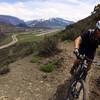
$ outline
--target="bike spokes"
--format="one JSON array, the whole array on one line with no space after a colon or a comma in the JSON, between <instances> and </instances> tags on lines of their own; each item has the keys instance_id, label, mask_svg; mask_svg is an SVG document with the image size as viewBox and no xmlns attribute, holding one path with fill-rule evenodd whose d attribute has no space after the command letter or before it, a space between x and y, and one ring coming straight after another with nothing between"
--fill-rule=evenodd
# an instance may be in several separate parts
<instances>
[{"instance_id":1,"label":"bike spokes","mask_svg":"<svg viewBox=\"0 0 100 100\"><path fill-rule=\"evenodd\" d=\"M74 80L71 84L71 85L68 92L67 100L84 100L83 97L84 99L84 94L83 83L80 81L76 81Z\"/></svg>"}]
</instances>

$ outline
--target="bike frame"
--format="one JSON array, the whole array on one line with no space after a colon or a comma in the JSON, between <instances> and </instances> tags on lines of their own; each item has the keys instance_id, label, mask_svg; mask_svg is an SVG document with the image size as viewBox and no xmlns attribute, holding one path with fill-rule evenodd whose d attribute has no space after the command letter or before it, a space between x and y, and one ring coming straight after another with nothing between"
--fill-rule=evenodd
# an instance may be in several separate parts
<instances>
[{"instance_id":1,"label":"bike frame","mask_svg":"<svg viewBox=\"0 0 100 100\"><path fill-rule=\"evenodd\" d=\"M70 97L71 95L75 94L74 96L76 96L79 97L81 90L83 90L83 100L86 100L86 88L85 88L85 82L84 81L86 77L87 74L86 73L87 73L88 61L91 61L91 60L84 56L81 60L79 66L77 68L73 76L68 90L67 100L70 100ZM79 89L77 90L76 86L77 87L78 83L80 83L80 86ZM77 93L77 94L76 93ZM72 100L72 99L71 100Z\"/></svg>"},{"instance_id":2,"label":"bike frame","mask_svg":"<svg viewBox=\"0 0 100 100\"><path fill-rule=\"evenodd\" d=\"M84 79L84 77L87 72L87 68L88 64L86 59L83 59L80 63L75 72L73 76L75 76L73 77L77 79L76 80Z\"/></svg>"}]
</instances>

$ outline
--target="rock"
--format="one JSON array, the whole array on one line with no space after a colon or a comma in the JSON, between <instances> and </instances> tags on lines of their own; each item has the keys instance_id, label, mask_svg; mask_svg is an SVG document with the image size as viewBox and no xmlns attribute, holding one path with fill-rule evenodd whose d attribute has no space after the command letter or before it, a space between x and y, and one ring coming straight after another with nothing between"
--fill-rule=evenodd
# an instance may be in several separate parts
<instances>
[{"instance_id":1,"label":"rock","mask_svg":"<svg viewBox=\"0 0 100 100\"><path fill-rule=\"evenodd\" d=\"M40 83L43 83L43 81L40 81Z\"/></svg>"},{"instance_id":2,"label":"rock","mask_svg":"<svg viewBox=\"0 0 100 100\"><path fill-rule=\"evenodd\" d=\"M8 100L8 97L6 96L2 96L1 95L0 100Z\"/></svg>"},{"instance_id":3,"label":"rock","mask_svg":"<svg viewBox=\"0 0 100 100\"><path fill-rule=\"evenodd\" d=\"M2 75L7 73L11 70L7 67L9 66L3 66L5 67L1 67L0 70L0 75Z\"/></svg>"},{"instance_id":4,"label":"rock","mask_svg":"<svg viewBox=\"0 0 100 100\"><path fill-rule=\"evenodd\" d=\"M47 78L47 74L43 74L42 76L45 80Z\"/></svg>"},{"instance_id":5,"label":"rock","mask_svg":"<svg viewBox=\"0 0 100 100\"><path fill-rule=\"evenodd\" d=\"M21 100L21 98L19 97L14 100Z\"/></svg>"}]
</instances>

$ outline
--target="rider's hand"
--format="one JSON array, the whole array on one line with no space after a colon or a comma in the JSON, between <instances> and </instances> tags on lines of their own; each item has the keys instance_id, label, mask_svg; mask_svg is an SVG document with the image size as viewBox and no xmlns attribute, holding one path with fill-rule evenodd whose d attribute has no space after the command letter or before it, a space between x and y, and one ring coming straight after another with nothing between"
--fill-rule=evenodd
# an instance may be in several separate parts
<instances>
[{"instance_id":1,"label":"rider's hand","mask_svg":"<svg viewBox=\"0 0 100 100\"><path fill-rule=\"evenodd\" d=\"M79 52L79 49L77 48L75 48L73 52L76 56L78 59L84 59L85 55L81 55Z\"/></svg>"},{"instance_id":2,"label":"rider's hand","mask_svg":"<svg viewBox=\"0 0 100 100\"><path fill-rule=\"evenodd\" d=\"M75 48L73 52L76 56L79 56L79 49L77 48Z\"/></svg>"}]
</instances>

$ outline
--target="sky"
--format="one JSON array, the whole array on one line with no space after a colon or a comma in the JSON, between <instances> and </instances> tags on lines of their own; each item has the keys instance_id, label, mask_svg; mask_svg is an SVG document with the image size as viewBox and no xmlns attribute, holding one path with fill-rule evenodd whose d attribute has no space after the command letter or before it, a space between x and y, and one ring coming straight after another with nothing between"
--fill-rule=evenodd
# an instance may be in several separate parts
<instances>
[{"instance_id":1,"label":"sky","mask_svg":"<svg viewBox=\"0 0 100 100\"><path fill-rule=\"evenodd\" d=\"M58 17L66 19L66 20L75 21L75 22L84 18L90 15L94 8L94 6L98 4L99 2L100 4L100 0L0 0L0 15L9 15L17 17L25 21L27 21L37 19L46 19L54 17Z\"/></svg>"}]
</instances>

